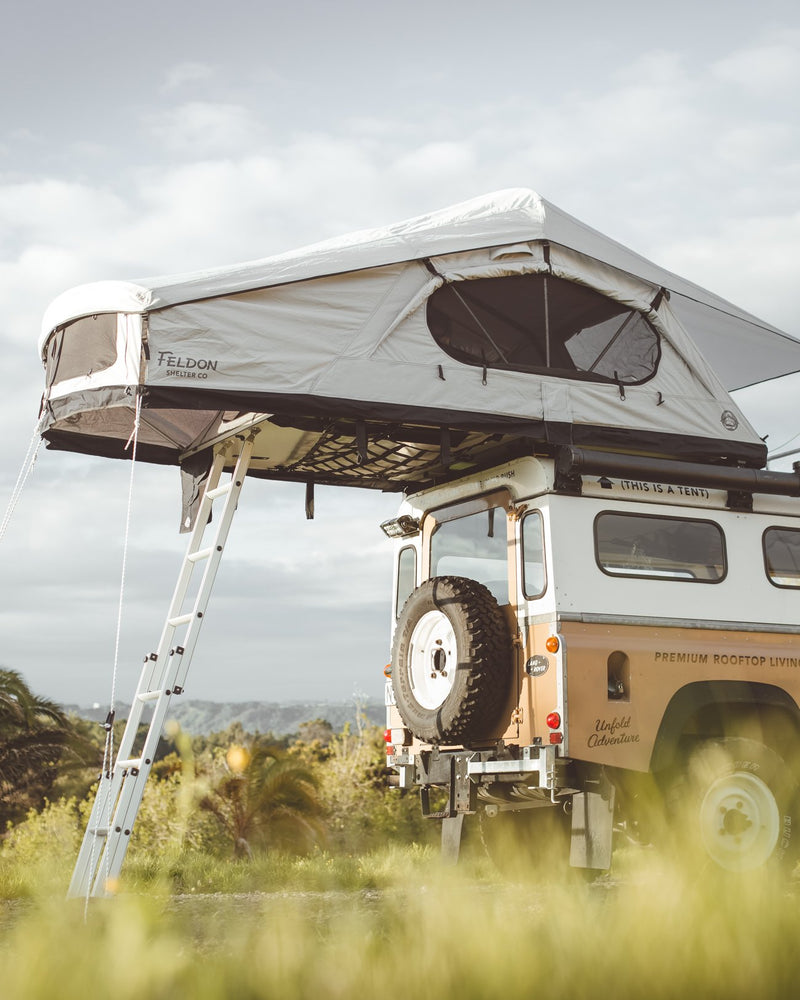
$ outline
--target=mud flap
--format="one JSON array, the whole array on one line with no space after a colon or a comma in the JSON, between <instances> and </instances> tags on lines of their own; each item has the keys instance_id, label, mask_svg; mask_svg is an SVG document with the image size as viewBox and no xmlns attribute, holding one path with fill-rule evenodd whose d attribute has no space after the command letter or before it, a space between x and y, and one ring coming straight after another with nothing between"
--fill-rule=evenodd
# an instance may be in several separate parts
<instances>
[{"instance_id":1,"label":"mud flap","mask_svg":"<svg viewBox=\"0 0 800 1000\"><path fill-rule=\"evenodd\" d=\"M462 830L465 813L461 812L451 816L445 817L442 821L441 848L441 860L446 865L456 865L459 858Z\"/></svg>"},{"instance_id":2,"label":"mud flap","mask_svg":"<svg viewBox=\"0 0 800 1000\"><path fill-rule=\"evenodd\" d=\"M598 790L580 792L573 796L571 843L569 865L578 868L607 870L611 864L615 788L605 777L598 781Z\"/></svg>"}]
</instances>

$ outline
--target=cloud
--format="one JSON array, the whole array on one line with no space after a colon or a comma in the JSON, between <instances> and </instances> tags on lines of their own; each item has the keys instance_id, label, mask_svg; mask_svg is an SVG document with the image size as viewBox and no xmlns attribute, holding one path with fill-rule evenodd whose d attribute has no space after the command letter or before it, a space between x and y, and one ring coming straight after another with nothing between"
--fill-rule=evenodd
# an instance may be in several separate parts
<instances>
[{"instance_id":1,"label":"cloud","mask_svg":"<svg viewBox=\"0 0 800 1000\"><path fill-rule=\"evenodd\" d=\"M450 141L448 142L430 142L407 152L397 160L393 166L393 171L398 177L411 176L417 184L421 178L428 179L443 175L450 176L455 172L472 172L476 164L476 156L470 144Z\"/></svg>"},{"instance_id":2,"label":"cloud","mask_svg":"<svg viewBox=\"0 0 800 1000\"><path fill-rule=\"evenodd\" d=\"M190 697L232 698L334 698L349 694L355 683L374 683L370 695L381 697L381 672L388 651L392 548L379 530L378 521L394 512L398 499L355 490L319 489L316 521L305 521L301 485L254 481L247 484L219 572L188 687ZM112 677L130 467L124 463L55 454L44 455L3 544L3 566L15 566L13 587L6 589L0 611L1 663L21 669L34 688L63 701L107 699ZM131 697L142 659L156 648L187 541L176 532L179 509L178 475L175 469L140 467L136 472L118 669L120 698Z\"/></svg>"},{"instance_id":3,"label":"cloud","mask_svg":"<svg viewBox=\"0 0 800 1000\"><path fill-rule=\"evenodd\" d=\"M195 61L186 61L174 65L166 72L162 90L169 91L180 89L190 84L207 81L215 75L215 68L208 64Z\"/></svg>"},{"instance_id":4,"label":"cloud","mask_svg":"<svg viewBox=\"0 0 800 1000\"><path fill-rule=\"evenodd\" d=\"M175 107L146 116L144 123L154 141L168 152L185 157L235 156L257 145L263 133L263 121L242 105L217 102L191 101Z\"/></svg>"},{"instance_id":5,"label":"cloud","mask_svg":"<svg viewBox=\"0 0 800 1000\"><path fill-rule=\"evenodd\" d=\"M66 245L81 263L73 271L101 276L177 271L260 256L362 226L372 226L442 206L486 190L527 183L593 225L647 253L677 240L687 224L702 238L729 213L779 216L796 189L800 148L793 119L772 119L761 105L743 110L728 100L721 60L712 67L676 52L653 50L618 66L610 76L592 87L579 77L567 79L560 88L486 98L476 105L443 108L433 99L422 116L398 110L381 120L353 116L327 131L291 131L277 141L269 125L270 109L247 103L192 101L140 116L142 141L117 178L98 187L44 178L24 186L0 186L0 215L9 241L17 244ZM734 58L756 57L763 47L758 40ZM789 35L782 48L800 54L796 35Z\"/></svg>"},{"instance_id":6,"label":"cloud","mask_svg":"<svg viewBox=\"0 0 800 1000\"><path fill-rule=\"evenodd\" d=\"M770 98L794 103L800 84L800 63L797 58L800 47L800 31L784 29L773 37L769 37L764 41L735 51L713 63L711 67L711 76L743 93L762 98Z\"/></svg>"},{"instance_id":7,"label":"cloud","mask_svg":"<svg viewBox=\"0 0 800 1000\"><path fill-rule=\"evenodd\" d=\"M129 216L130 208L123 193L114 192L109 186L97 186L50 177L0 183L0 231L3 235L6 252L9 247L47 242L58 245L73 252L87 241L95 241L101 234L108 241L115 228L123 225Z\"/></svg>"}]
</instances>

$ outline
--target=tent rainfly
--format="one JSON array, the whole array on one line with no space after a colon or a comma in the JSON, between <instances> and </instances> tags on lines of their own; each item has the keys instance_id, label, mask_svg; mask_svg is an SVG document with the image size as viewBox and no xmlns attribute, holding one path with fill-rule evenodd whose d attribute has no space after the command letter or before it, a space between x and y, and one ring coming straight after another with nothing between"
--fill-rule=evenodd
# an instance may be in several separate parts
<instances>
[{"instance_id":1,"label":"tent rainfly","mask_svg":"<svg viewBox=\"0 0 800 1000\"><path fill-rule=\"evenodd\" d=\"M182 464L237 428L261 422L250 473L270 478L396 490L419 487L523 453L552 454L563 443L631 453L760 468L766 460L766 449L727 391L800 370L800 342L578 222L528 189L510 189L381 229L364 231L256 262L175 277L101 282L78 287L58 297L46 312L39 349L47 372L41 426L50 448L126 458L137 395L143 400L137 456L146 462Z\"/></svg>"}]
</instances>

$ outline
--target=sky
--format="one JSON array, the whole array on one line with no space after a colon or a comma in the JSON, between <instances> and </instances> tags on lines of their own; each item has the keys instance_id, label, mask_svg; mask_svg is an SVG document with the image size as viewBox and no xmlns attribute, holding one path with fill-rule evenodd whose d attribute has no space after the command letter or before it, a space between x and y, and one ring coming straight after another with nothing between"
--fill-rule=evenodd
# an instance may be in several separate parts
<instances>
[{"instance_id":1,"label":"sky","mask_svg":"<svg viewBox=\"0 0 800 1000\"><path fill-rule=\"evenodd\" d=\"M173 273L258 258L361 228L384 225L505 187L528 187L591 226L800 338L800 10L795 1L725 2L518 4L320 2L143 0L135 5L31 2L7 15L0 41L0 381L0 512L6 509L36 422L43 380L36 347L43 310L60 291L85 281ZM142 658L156 647L187 540L178 534L180 493L177 469L136 466L121 617L119 613L130 464L42 450L0 545L0 665L20 671L36 692L66 704L104 704L133 696ZM186 687L186 697L223 701L382 698L382 669L389 656L391 549L377 526L396 509L397 497L364 491L318 488L315 521L305 521L301 486L253 481L246 484ZM739 393L738 402L774 451L800 434L796 379Z\"/></svg>"}]
</instances>

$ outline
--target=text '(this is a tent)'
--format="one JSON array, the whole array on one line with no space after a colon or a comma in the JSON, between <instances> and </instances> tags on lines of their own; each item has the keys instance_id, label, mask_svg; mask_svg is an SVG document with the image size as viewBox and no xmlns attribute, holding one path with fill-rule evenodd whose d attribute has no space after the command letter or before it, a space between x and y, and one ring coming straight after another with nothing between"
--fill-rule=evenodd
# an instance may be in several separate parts
<instances>
[{"instance_id":1,"label":"text '(this is a tent)'","mask_svg":"<svg viewBox=\"0 0 800 1000\"><path fill-rule=\"evenodd\" d=\"M45 315L40 350L47 371L41 430L50 447L122 458L138 396L142 404L138 457L147 462L182 464L239 425L261 421L250 473L273 478L397 490L421 486L522 452L548 454L563 444L758 468L766 462L765 446L728 394L730 390L800 369L800 342L585 226L527 189L511 189L382 229L366 231L251 263L178 277L104 282L77 287L56 299Z\"/></svg>"}]
</instances>

